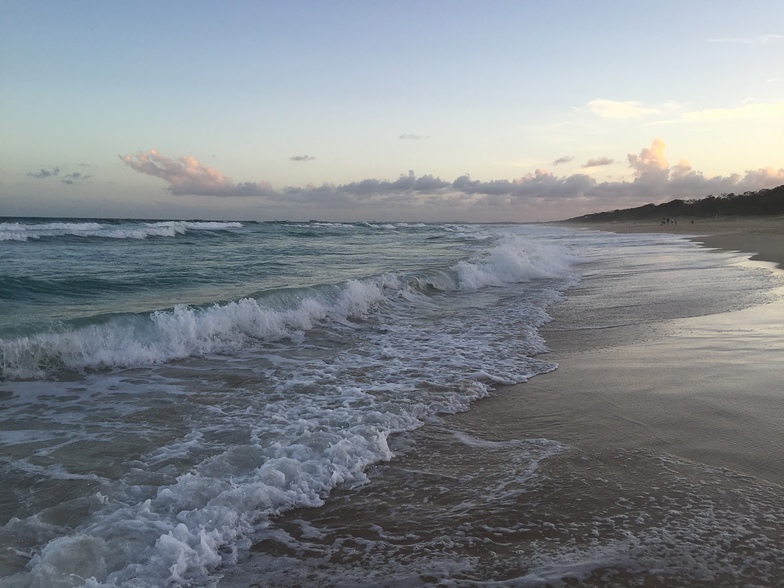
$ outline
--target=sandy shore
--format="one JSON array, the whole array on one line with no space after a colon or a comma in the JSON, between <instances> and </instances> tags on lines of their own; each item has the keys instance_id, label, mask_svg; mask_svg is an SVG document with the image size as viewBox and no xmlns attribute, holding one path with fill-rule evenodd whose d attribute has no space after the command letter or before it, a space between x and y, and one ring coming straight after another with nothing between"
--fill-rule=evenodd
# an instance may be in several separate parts
<instances>
[{"instance_id":1,"label":"sandy shore","mask_svg":"<svg viewBox=\"0 0 784 588\"><path fill-rule=\"evenodd\" d=\"M550 308L554 320L541 330L560 369L515 386L501 387L468 410L396 438L398 458L369 469L370 485L336 490L323 507L286 512L252 548L249 560L228 572L220 586L300 585L391 586L435 585L442 574L462 585L569 586L778 586L782 571L784 468L784 391L780 363L784 347L784 300L733 312L639 325L570 331L569 313L580 308L578 287L564 303ZM780 263L784 223L744 221L662 228L691 236L709 246L770 254L769 259ZM295 563L281 576L272 576L267 560L287 556ZM592 225L588 228L616 231L658 231L663 227L639 224L627 227ZM555 444L568 446L531 467L532 459ZM305 536L306 552L290 551L291 539Z\"/></svg>"},{"instance_id":2,"label":"sandy shore","mask_svg":"<svg viewBox=\"0 0 784 588\"><path fill-rule=\"evenodd\" d=\"M776 262L780 266L784 265L784 217L762 218L750 218L728 217L713 219L681 219L664 225L659 221L638 221L603 223L577 223L565 222L560 224L567 226L621 233L640 232L659 232L673 234L696 235L692 240L703 243L706 247L753 253L753 260Z\"/></svg>"},{"instance_id":3,"label":"sandy shore","mask_svg":"<svg viewBox=\"0 0 784 588\"><path fill-rule=\"evenodd\" d=\"M555 320L542 331L553 352L547 357L559 363L559 369L523 384L501 389L497 395L476 404L470 412L454 417L466 426L489 431L499 439L545 437L562 441L594 456L625 449L667 454L754 476L784 486L784 380L780 367L784 344L784 301L729 313L663 322L651 333L648 328L628 327L581 333L579 345L569 340L574 334L558 330L559 306L550 309ZM709 247L756 253L755 258L784 264L784 221L732 219L662 226L657 223L582 225L588 228L618 232L674 232L701 236L693 238Z\"/></svg>"}]
</instances>

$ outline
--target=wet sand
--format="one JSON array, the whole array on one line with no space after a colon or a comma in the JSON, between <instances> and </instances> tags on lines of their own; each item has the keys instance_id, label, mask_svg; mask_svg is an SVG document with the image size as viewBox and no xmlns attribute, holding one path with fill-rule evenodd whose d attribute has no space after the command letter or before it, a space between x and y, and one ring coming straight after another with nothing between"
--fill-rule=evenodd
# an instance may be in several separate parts
<instances>
[{"instance_id":1,"label":"wet sand","mask_svg":"<svg viewBox=\"0 0 784 588\"><path fill-rule=\"evenodd\" d=\"M559 306L550 309L555 320L541 331L553 352L546 356L559 364L559 369L516 386L499 389L497 395L477 403L470 412L453 417L472 429L478 427L501 439L542 436L563 442L593 455L621 450L641 450L667 454L749 475L784 487L784 374L780 366L784 350L784 300L739 311L663 322L651 327L627 327L578 333L559 331ZM618 232L661 232L705 235L693 238L708 247L755 253L754 258L784 264L784 220L729 219L661 226L657 223L581 225L590 229Z\"/></svg>"}]
</instances>

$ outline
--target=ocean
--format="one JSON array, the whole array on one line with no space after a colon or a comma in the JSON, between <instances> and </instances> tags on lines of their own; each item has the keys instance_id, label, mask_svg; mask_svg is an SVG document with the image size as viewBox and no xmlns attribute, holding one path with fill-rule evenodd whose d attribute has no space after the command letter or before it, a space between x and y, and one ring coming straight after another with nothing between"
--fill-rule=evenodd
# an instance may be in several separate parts
<instances>
[{"instance_id":1,"label":"ocean","mask_svg":"<svg viewBox=\"0 0 784 588\"><path fill-rule=\"evenodd\" d=\"M747 264L739 253L706 250L681 237L663 234L614 234L552 226L382 223L168 221L0 218L0 586L560 586L608 565L620 575L619 585L642 585L654 567L674 584L708 582L719 573L753 574L759 583L784 568L778 543L753 537L754 550L731 561L684 561L683 551L667 548L679 534L662 526L656 549L633 559L608 559L599 539L604 526L634 543L650 520L590 522L573 500L601 502L602 483L624 484L613 464L581 469L579 458L562 467L570 448L555 438L538 437L499 442L472 436L450 425L450 418L502 388L557 369L542 333L554 306L568 308L558 328L573 332L576 346L581 333L726 312L761 305L778 296L782 276L769 268ZM661 455L652 457L668 475L662 486L674 502L648 499L651 512L694 509L693 525L682 534L697 538L696 553L716 553L735 538L739 519L761 511L778 534L784 527L782 492L744 477ZM739 515L712 510L690 493L697 472L714 494L732 492L744 496ZM562 524L597 534L590 548L558 541ZM579 479L586 494L559 503L559 484ZM527 523L509 521L510 503L531 515Z\"/></svg>"}]
</instances>

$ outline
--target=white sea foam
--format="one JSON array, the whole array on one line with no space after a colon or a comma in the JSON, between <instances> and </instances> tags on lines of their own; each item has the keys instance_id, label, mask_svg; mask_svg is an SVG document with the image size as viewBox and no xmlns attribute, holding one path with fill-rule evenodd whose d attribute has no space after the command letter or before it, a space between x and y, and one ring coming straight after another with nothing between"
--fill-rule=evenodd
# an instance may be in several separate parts
<instances>
[{"instance_id":1,"label":"white sea foam","mask_svg":"<svg viewBox=\"0 0 784 588\"><path fill-rule=\"evenodd\" d=\"M76 223L60 223L24 224L16 222L14 223L0 223L0 241L12 240L15 241L25 241L29 239L37 239L48 236L71 235L78 235L98 231L102 229L102 225L94 222Z\"/></svg>"},{"instance_id":2,"label":"white sea foam","mask_svg":"<svg viewBox=\"0 0 784 588\"><path fill-rule=\"evenodd\" d=\"M0 223L0 241L23 241L64 236L88 238L124 239L144 239L150 237L171 237L191 231L197 231L204 230L211 231L241 228L242 224L238 222L180 221L160 221L140 224L136 223L124 225L92 222L66 222L22 224L18 222L12 223Z\"/></svg>"},{"instance_id":3,"label":"white sea foam","mask_svg":"<svg viewBox=\"0 0 784 588\"><path fill-rule=\"evenodd\" d=\"M546 247L523 239L505 240L470 261L461 261L451 270L458 278L456 283L448 273L414 277L405 282L398 276L388 274L365 280L350 280L339 286L324 287L304 295L297 290L277 296L285 304L283 309L266 306L262 299L247 298L206 307L176 306L172 309L153 312L148 316L125 316L79 328L43 333L7 340L0 339L0 372L4 378L21 379L42 377L59 369L78 370L159 364L188 357L231 352L258 341L271 341L299 337L324 320L345 324L349 321L367 319L371 312L402 298L410 302L418 299L410 289L410 284L427 285L441 291L453 289L474 290L484 287L513 284L536 278L568 275L575 258L559 246ZM180 228L182 222L171 225Z\"/></svg>"},{"instance_id":4,"label":"white sea foam","mask_svg":"<svg viewBox=\"0 0 784 588\"><path fill-rule=\"evenodd\" d=\"M388 436L414 429L438 413L464 411L495 384L519 382L555 367L532 356L547 349L536 328L548 320L544 307L557 300L570 275L568 257L561 251L503 239L494 246L472 239L466 262L315 286L263 292L257 297L197 307L184 305L149 313L103 317L90 324L0 341L4 379L40 378L72 369L86 373L54 382L4 382L11 395L4 405L15 422L35 422L58 434L39 438L35 458L7 463L13 474L51 483L65 478L90 492L7 523L0 531L0 540L13 536L21 551L32 555L23 571L8 579L9 585L56 585L60 580L94 586L187 585L204 581L216 566L235 562L239 550L269 518L292 507L319 506L335 486L364 484L368 465L392 458ZM553 286L529 285L476 295L478 288L524 283L546 273L539 266L548 257L565 262L548 276L566 277ZM95 453L116 451L123 446L123 457L114 462L85 468ZM27 464L57 455L63 463L55 470L25 468ZM40 521L68 519L68 528ZM147 366L127 371L114 370L124 366ZM26 452L21 440L7 440Z\"/></svg>"},{"instance_id":5,"label":"white sea foam","mask_svg":"<svg viewBox=\"0 0 784 588\"><path fill-rule=\"evenodd\" d=\"M28 570L6 580L8 586L71 586L75 585L112 586L190 585L194 578L204 578L209 570L222 563L234 563L237 549L225 549L251 534L253 526L263 518L296 506L320 506L325 495L337 484L361 484L366 480L364 471L369 464L393 457L386 440L389 432L416 426L416 418L378 412L374 423L366 422L361 410L341 410L344 426L328 427L329 418L316 406L300 408L281 402L274 405L276 425L281 428L278 442L235 445L209 457L170 483L159 487L153 496L133 501L137 486L107 486L89 500L90 517L67 537L54 538L29 562ZM26 521L11 521L2 532L17 537L20 547L38 535L36 516ZM154 456L142 457L153 478L159 463ZM191 435L185 444L191 447L204 443L202 437Z\"/></svg>"},{"instance_id":6,"label":"white sea foam","mask_svg":"<svg viewBox=\"0 0 784 588\"><path fill-rule=\"evenodd\" d=\"M389 223L378 224L374 223L368 223L367 226L374 229L387 230L394 230L399 229L397 225Z\"/></svg>"},{"instance_id":7,"label":"white sea foam","mask_svg":"<svg viewBox=\"0 0 784 588\"><path fill-rule=\"evenodd\" d=\"M564 277L579 259L566 248L551 244L540 244L528 238L513 236L504 239L481 259L459 262L456 268L462 288L471 290L489 286L498 286L522 282L530 279Z\"/></svg>"}]
</instances>

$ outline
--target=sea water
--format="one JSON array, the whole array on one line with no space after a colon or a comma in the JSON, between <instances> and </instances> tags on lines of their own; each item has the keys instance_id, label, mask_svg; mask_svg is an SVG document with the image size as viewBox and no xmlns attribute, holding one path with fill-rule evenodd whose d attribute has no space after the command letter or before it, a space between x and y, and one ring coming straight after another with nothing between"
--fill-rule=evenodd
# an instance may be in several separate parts
<instances>
[{"instance_id":1,"label":"sea water","mask_svg":"<svg viewBox=\"0 0 784 588\"><path fill-rule=\"evenodd\" d=\"M484 540L463 528L426 538L405 524L405 513L424 499L410 473L373 475L374 466L427 453L417 471L431 470L454 482L448 503L426 515L442 526L489 493L510 501L543 484L538 464L568 450L554 439L515 440L514 462L488 474L437 450L440 416L467 410L499 385L518 383L555 369L539 329L550 320L546 310L581 285L581 306L566 319L572 327L601 328L738 309L765 301L779 284L772 271L737 264L737 254L706 252L690 242L667 235L618 235L530 225L280 223L30 219L4 219L0 224L0 543L0 586L212 586L247 563L250 552L265 557L250 570L260 585L365 585L374 565L386 573L387 585L415 585L457 577L491 580L496 573L477 564L471 548ZM383 510L398 524L397 535L368 540L364 550L337 540L315 547L327 532L292 515L303 511L328 518L333 508L342 508L332 534L347 520ZM485 459L510 453L486 441L449 432L450 448L484 452ZM395 505L373 500L373 488L395 489ZM465 556L442 547L468 545ZM528 555L532 566L543 558L534 548Z\"/></svg>"}]
</instances>

